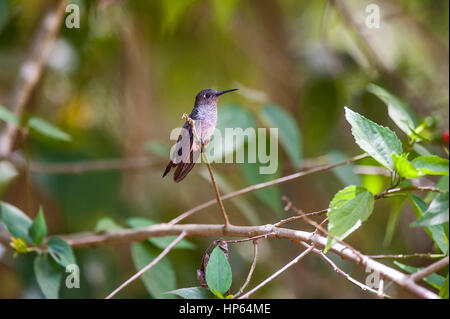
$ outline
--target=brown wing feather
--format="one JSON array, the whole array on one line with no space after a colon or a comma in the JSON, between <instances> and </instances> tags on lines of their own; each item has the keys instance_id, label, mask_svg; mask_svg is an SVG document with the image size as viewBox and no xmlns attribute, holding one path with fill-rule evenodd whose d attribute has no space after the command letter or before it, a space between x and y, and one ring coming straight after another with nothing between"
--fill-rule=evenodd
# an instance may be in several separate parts
<instances>
[{"instance_id":1,"label":"brown wing feather","mask_svg":"<svg viewBox=\"0 0 450 319\"><path fill-rule=\"evenodd\" d=\"M193 150L193 146L194 138L191 126L187 121L182 128L189 130L190 140L190 151L186 154L181 154L183 148L181 142L182 138L182 134L179 135L177 142L177 149L175 154L174 152L174 158L178 152L178 156L182 156L182 160L178 163L174 163L173 157L167 166L163 174L163 178L169 173L172 167L176 167L174 175L174 181L179 182L184 179L194 166L201 152Z\"/></svg>"}]
</instances>

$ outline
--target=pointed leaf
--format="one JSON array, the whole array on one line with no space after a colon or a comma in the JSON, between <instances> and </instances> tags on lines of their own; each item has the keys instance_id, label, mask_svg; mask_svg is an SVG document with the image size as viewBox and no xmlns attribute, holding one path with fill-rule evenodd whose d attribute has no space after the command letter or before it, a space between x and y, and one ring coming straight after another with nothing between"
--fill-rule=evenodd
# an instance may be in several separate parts
<instances>
[{"instance_id":1,"label":"pointed leaf","mask_svg":"<svg viewBox=\"0 0 450 319\"><path fill-rule=\"evenodd\" d=\"M254 195L263 203L268 207L272 209L277 215L281 215L282 210L281 193L280 189L277 185L270 187L261 189L254 192ZM272 180L278 177L277 174L259 174L260 163L249 163L245 162L245 163L240 164L240 169L246 181L251 185L262 183Z\"/></svg>"},{"instance_id":2,"label":"pointed leaf","mask_svg":"<svg viewBox=\"0 0 450 319\"><path fill-rule=\"evenodd\" d=\"M212 296L208 289L206 289L202 287L191 287L187 288L183 288L166 292L166 294L174 294L183 298L184 299L211 299Z\"/></svg>"},{"instance_id":3,"label":"pointed leaf","mask_svg":"<svg viewBox=\"0 0 450 319\"><path fill-rule=\"evenodd\" d=\"M296 168L300 168L302 155L302 142L300 130L294 118L288 113L281 108L275 105L265 105L261 110L261 118L264 124L269 128L278 128L280 141L291 161Z\"/></svg>"},{"instance_id":4,"label":"pointed leaf","mask_svg":"<svg viewBox=\"0 0 450 319\"><path fill-rule=\"evenodd\" d=\"M371 121L359 114L346 107L345 106L346 119L350 123L355 141L361 148L381 164L392 171L394 168L394 163L392 157L392 153L398 154L402 154L402 146L401 142L397 137L395 133L388 128L377 124Z\"/></svg>"},{"instance_id":5,"label":"pointed leaf","mask_svg":"<svg viewBox=\"0 0 450 319\"><path fill-rule=\"evenodd\" d=\"M341 240L345 238L362 225L362 223L369 217L373 210L374 204L374 198L373 194L363 187L358 187L353 185L345 188L337 193L334 197L329 206L328 219L329 217L328 232ZM328 237L328 241L324 252L328 251L335 241L330 237Z\"/></svg>"},{"instance_id":6,"label":"pointed leaf","mask_svg":"<svg viewBox=\"0 0 450 319\"><path fill-rule=\"evenodd\" d=\"M449 250L449 241L446 234L444 224L436 225L423 228L433 240L442 252L442 253L447 254ZM414 194L409 194L409 199L417 218L419 218L427 211L428 207L427 203L422 200L421 198Z\"/></svg>"},{"instance_id":7,"label":"pointed leaf","mask_svg":"<svg viewBox=\"0 0 450 319\"><path fill-rule=\"evenodd\" d=\"M40 134L56 140L69 141L71 141L71 137L68 134L57 127L41 118L35 117L31 117L28 121L27 126L31 128L33 132L34 131Z\"/></svg>"},{"instance_id":8,"label":"pointed leaf","mask_svg":"<svg viewBox=\"0 0 450 319\"><path fill-rule=\"evenodd\" d=\"M208 263L206 267L206 279L209 289L217 296L216 290L223 295L228 291L231 286L232 280L232 273L230 265L224 252L220 248L218 244L214 249L209 258Z\"/></svg>"},{"instance_id":9,"label":"pointed leaf","mask_svg":"<svg viewBox=\"0 0 450 319\"><path fill-rule=\"evenodd\" d=\"M409 162L407 158L407 154L403 154L397 155L399 154L392 153L392 157L394 162L394 167L395 169L401 177L408 178L415 178L423 176L425 174L417 170L416 169L411 162Z\"/></svg>"},{"instance_id":10,"label":"pointed leaf","mask_svg":"<svg viewBox=\"0 0 450 319\"><path fill-rule=\"evenodd\" d=\"M417 157L411 162L415 169L424 174L435 175L442 175L449 176L449 159L440 158L439 156L432 155L430 156L421 156Z\"/></svg>"},{"instance_id":11,"label":"pointed leaf","mask_svg":"<svg viewBox=\"0 0 450 319\"><path fill-rule=\"evenodd\" d=\"M433 287L437 289L441 289L443 286L445 282L445 278L435 273L432 274L422 279L424 280L424 281ZM401 263L397 261L393 261L395 262L393 263L401 269L411 274L419 271L423 269L423 267L420 267L420 268L407 265Z\"/></svg>"},{"instance_id":12,"label":"pointed leaf","mask_svg":"<svg viewBox=\"0 0 450 319\"><path fill-rule=\"evenodd\" d=\"M106 232L110 230L115 230L122 229L122 227L115 222L112 218L108 217L103 217L97 221L95 228L95 232Z\"/></svg>"},{"instance_id":13,"label":"pointed leaf","mask_svg":"<svg viewBox=\"0 0 450 319\"><path fill-rule=\"evenodd\" d=\"M161 260L141 277L142 280L148 292L155 298L172 298L171 294L166 296L165 292L174 290L176 282L176 276L170 261L167 256ZM131 246L132 257L136 270L139 271L150 263L159 255L160 251L154 248L147 242L141 242L139 243L132 243Z\"/></svg>"},{"instance_id":14,"label":"pointed leaf","mask_svg":"<svg viewBox=\"0 0 450 319\"><path fill-rule=\"evenodd\" d=\"M58 298L59 294L59 290L63 273L63 269L54 263L50 257L46 254L42 255L37 255L34 259L34 272L39 286L44 295L48 299L54 299Z\"/></svg>"},{"instance_id":15,"label":"pointed leaf","mask_svg":"<svg viewBox=\"0 0 450 319\"><path fill-rule=\"evenodd\" d=\"M402 131L408 135L410 135L412 129L416 128L416 120L414 115L410 109L407 103L402 100L396 96L390 93L384 89L374 84L369 84L367 87L368 91L372 93L382 100L386 104L388 108L388 114L394 122Z\"/></svg>"},{"instance_id":16,"label":"pointed leaf","mask_svg":"<svg viewBox=\"0 0 450 319\"><path fill-rule=\"evenodd\" d=\"M29 229L29 234L30 238L35 245L39 245L42 241L47 235L47 228L43 213L42 206L39 211L38 215L33 222Z\"/></svg>"},{"instance_id":17,"label":"pointed leaf","mask_svg":"<svg viewBox=\"0 0 450 319\"><path fill-rule=\"evenodd\" d=\"M0 120L2 120L8 123L11 123L17 125L15 126L20 126L20 122L18 118L15 116L13 112L1 105L0 106Z\"/></svg>"},{"instance_id":18,"label":"pointed leaf","mask_svg":"<svg viewBox=\"0 0 450 319\"><path fill-rule=\"evenodd\" d=\"M57 263L64 267L70 264L76 264L76 260L71 246L67 242L62 239L58 237L53 237L47 242L47 246L49 253Z\"/></svg>"},{"instance_id":19,"label":"pointed leaf","mask_svg":"<svg viewBox=\"0 0 450 319\"><path fill-rule=\"evenodd\" d=\"M31 219L29 217L16 207L12 205L5 202L0 202L1 210L1 217L9 232L15 237L20 238L24 238L29 241L30 241L28 234L28 230L32 223Z\"/></svg>"},{"instance_id":20,"label":"pointed leaf","mask_svg":"<svg viewBox=\"0 0 450 319\"><path fill-rule=\"evenodd\" d=\"M441 288L439 294L440 297L444 299L449 299L449 274L447 274L444 284Z\"/></svg>"},{"instance_id":21,"label":"pointed leaf","mask_svg":"<svg viewBox=\"0 0 450 319\"><path fill-rule=\"evenodd\" d=\"M422 227L426 226L427 227L435 225L439 225L444 223L449 222L449 193L448 191L442 194L441 194L433 200L424 215L410 225L416 227Z\"/></svg>"},{"instance_id":22,"label":"pointed leaf","mask_svg":"<svg viewBox=\"0 0 450 319\"><path fill-rule=\"evenodd\" d=\"M344 186L351 185L362 186L362 181L359 175L355 174L353 170L354 165L350 164L349 165L345 165L333 168L333 172L341 182ZM346 155L339 151L333 150L328 153L328 157L330 158L331 163L341 162L348 159Z\"/></svg>"}]
</instances>

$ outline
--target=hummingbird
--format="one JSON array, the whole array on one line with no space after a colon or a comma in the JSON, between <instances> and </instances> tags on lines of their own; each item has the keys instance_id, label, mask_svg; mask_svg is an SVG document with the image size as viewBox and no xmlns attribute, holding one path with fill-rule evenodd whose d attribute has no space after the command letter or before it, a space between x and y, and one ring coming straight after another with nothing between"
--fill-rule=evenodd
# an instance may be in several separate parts
<instances>
[{"instance_id":1,"label":"hummingbird","mask_svg":"<svg viewBox=\"0 0 450 319\"><path fill-rule=\"evenodd\" d=\"M194 107L188 118L194 120L195 129L200 140L198 142L195 137L192 126L189 120L186 121L179 136L170 160L164 172L162 177L165 177L170 171L172 167L176 167L173 177L175 182L179 182L184 179L194 166L198 159L201 153L208 144L216 126L217 118L217 102L220 95L237 90L233 89L222 91L218 91L210 89L200 91L196 96Z\"/></svg>"}]
</instances>

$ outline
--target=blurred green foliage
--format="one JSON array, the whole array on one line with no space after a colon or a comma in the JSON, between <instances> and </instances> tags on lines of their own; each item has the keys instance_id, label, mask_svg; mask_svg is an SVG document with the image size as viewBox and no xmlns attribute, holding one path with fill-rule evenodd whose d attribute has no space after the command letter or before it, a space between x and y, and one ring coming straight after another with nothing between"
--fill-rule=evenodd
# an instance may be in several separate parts
<instances>
[{"instance_id":1,"label":"blurred green foliage","mask_svg":"<svg viewBox=\"0 0 450 319\"><path fill-rule=\"evenodd\" d=\"M16 141L17 152L29 161L29 173L17 169L4 159L0 163L0 192L2 201L14 204L30 216L21 219L26 226L19 237L28 236L28 229L42 205L48 234L106 230L112 225L133 227L129 218L145 218L153 223L166 222L188 209L213 198L214 194L200 167L196 167L186 180L179 184L161 177L171 143L169 133L173 128L182 126L181 114L191 111L196 93L204 88L227 89L238 87L241 93L223 97L219 105L219 127L278 127L280 140L278 171L272 175L258 175L258 164L214 164L222 192L227 192L291 173L325 155L327 161L336 162L360 153L345 118L344 105L374 122L390 128L406 146L411 140L427 142L411 150L410 160L427 153L446 157L444 133L448 131L448 70L449 2L444 0L345 1L367 38L362 39L330 1L264 0L212 0L142 1L76 0L81 12L79 29L69 29L62 25L44 72L27 105L23 124L30 130L27 138ZM374 174L355 174L356 166L348 166L262 190L225 203L234 224L248 224L250 219L266 225L288 216L282 209L281 195L288 195L304 212L324 209L339 190L352 183L376 194L390 186L390 177ZM409 228L410 224L427 210L414 198L415 205L401 205L394 200L377 201L369 223L365 223L347 239L350 244L367 253L408 253L424 251L443 251L445 227ZM147 241L140 243L74 250L82 276L79 289L60 288L60 298L103 298L162 250L162 243ZM24 61L42 17L54 1L0 0L0 106L0 126L17 120L7 110L20 65ZM48 255L19 254L17 258L0 248L0 298L38 298L44 296L53 298L59 277ZM262 298L299 297L370 297L365 292L348 284L327 267L318 267L313 257L253 296ZM120 293L123 297L171 297L165 291L198 286L195 276L204 252L215 238L191 238L185 245L197 248L176 250L158 266L165 275L151 282L151 273ZM141 170L114 170L79 173L53 174L31 170L33 163L56 164L116 158L149 157L153 164ZM279 268L296 253L297 248L291 244L263 241L260 256L252 282L259 282ZM229 261L233 270L233 292L245 280L252 253L232 247ZM370 1L381 6L381 29L364 28L365 7ZM193 223L218 223L222 221L215 206L189 219ZM364 41L369 41L386 70L373 61ZM363 166L381 168L375 160L369 158L357 163ZM355 266L336 260L338 266L345 265L349 273L360 271ZM435 185L448 191L448 178ZM412 134L405 123L419 125ZM41 287L43 277L48 278L49 289ZM310 230L306 224L297 223L291 226ZM413 269L424 266L419 259ZM434 198L424 197L428 206ZM390 157L385 164L392 170ZM426 176L434 183L438 177ZM405 103L411 110L403 113ZM404 114L415 114L413 120Z\"/></svg>"}]
</instances>

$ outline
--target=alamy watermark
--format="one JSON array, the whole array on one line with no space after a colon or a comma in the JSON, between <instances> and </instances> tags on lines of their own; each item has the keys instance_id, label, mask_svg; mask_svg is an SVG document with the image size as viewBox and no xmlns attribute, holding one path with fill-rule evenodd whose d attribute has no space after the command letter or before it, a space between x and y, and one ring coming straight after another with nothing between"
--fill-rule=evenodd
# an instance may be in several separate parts
<instances>
[{"instance_id":1,"label":"alamy watermark","mask_svg":"<svg viewBox=\"0 0 450 319\"><path fill-rule=\"evenodd\" d=\"M66 288L70 289L75 288L80 288L80 270L78 265L74 264L70 264L66 266L66 273L69 273L66 278L65 282Z\"/></svg>"},{"instance_id":2,"label":"alamy watermark","mask_svg":"<svg viewBox=\"0 0 450 319\"><path fill-rule=\"evenodd\" d=\"M376 4L371 3L366 6L365 10L367 14L365 21L366 27L370 29L375 28L380 28L380 7Z\"/></svg>"},{"instance_id":3,"label":"alamy watermark","mask_svg":"<svg viewBox=\"0 0 450 319\"><path fill-rule=\"evenodd\" d=\"M65 21L65 26L69 29L76 28L80 28L80 9L78 5L76 4L68 4L65 9L65 12L69 13L66 18Z\"/></svg>"},{"instance_id":4,"label":"alamy watermark","mask_svg":"<svg viewBox=\"0 0 450 319\"><path fill-rule=\"evenodd\" d=\"M223 133L216 128L213 133L210 141L204 151L210 162L217 163L260 163L259 174L272 174L276 172L278 168L278 128L260 128L256 129L251 127L246 129L238 128L225 128ZM201 162L201 158L199 150L200 146L194 141L192 148L195 152L197 156L194 158L189 157L191 150L191 142L195 139L187 128L177 128L172 130L169 138L178 142L171 148L171 160L177 164L181 162L187 163L194 162Z\"/></svg>"}]
</instances>

